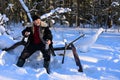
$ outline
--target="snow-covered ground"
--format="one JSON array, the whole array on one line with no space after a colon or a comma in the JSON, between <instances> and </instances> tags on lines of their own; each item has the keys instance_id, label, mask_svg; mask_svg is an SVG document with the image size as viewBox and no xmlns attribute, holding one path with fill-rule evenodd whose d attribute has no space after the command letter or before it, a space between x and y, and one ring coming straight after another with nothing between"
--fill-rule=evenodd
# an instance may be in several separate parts
<instances>
[{"instance_id":1,"label":"snow-covered ground","mask_svg":"<svg viewBox=\"0 0 120 80\"><path fill-rule=\"evenodd\" d=\"M78 68L75 63L73 55L71 50L69 50L66 52L65 61L63 65L61 62L62 60L62 56L57 55L63 53L63 51L55 51L55 52L57 56L56 57L52 57L51 62L50 69L51 67L51 74L47 74L44 68L43 67L43 61L42 54L38 51L29 58L26 62L24 66L25 67L20 68L15 65L19 56L20 55L23 48L23 46L20 46L13 50L8 52L4 51L1 50L2 48L7 47L11 45L20 40L21 33L20 35L20 33L23 28L19 27L11 28L13 29L11 33L10 32L10 36L6 35L1 35L0 37L0 80L120 80L120 34L115 29L111 29L106 32L101 33L94 42L89 48L87 52L81 52L81 45L80 45L82 41L85 43L85 39L90 42L86 42L88 45L91 44L91 40L88 40L92 38L93 41L94 39L93 36L95 35L98 30L99 29L92 29L72 28L63 28L59 27L51 28L53 36L53 39L54 47L59 46L64 46L64 41L62 40L66 39L68 44L70 42L73 40L83 33L85 34L85 36L74 43L75 46L80 59L81 63L83 67L83 72L77 72ZM14 39L11 38L15 37L14 38ZM13 40L16 39L18 40Z\"/></svg>"}]
</instances>

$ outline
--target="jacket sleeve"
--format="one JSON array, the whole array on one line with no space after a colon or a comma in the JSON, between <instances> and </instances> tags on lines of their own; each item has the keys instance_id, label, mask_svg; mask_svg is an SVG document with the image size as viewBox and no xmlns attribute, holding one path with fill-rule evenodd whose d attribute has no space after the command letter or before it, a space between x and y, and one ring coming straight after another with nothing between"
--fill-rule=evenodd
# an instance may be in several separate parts
<instances>
[{"instance_id":1,"label":"jacket sleeve","mask_svg":"<svg viewBox=\"0 0 120 80\"><path fill-rule=\"evenodd\" d=\"M31 32L31 28L30 27L26 27L22 32L22 35L26 37L25 34L26 30L28 32Z\"/></svg>"},{"instance_id":2,"label":"jacket sleeve","mask_svg":"<svg viewBox=\"0 0 120 80\"><path fill-rule=\"evenodd\" d=\"M51 30L50 31L49 27L46 27L44 33L43 39L46 40L48 39L52 41L53 38Z\"/></svg>"}]
</instances>

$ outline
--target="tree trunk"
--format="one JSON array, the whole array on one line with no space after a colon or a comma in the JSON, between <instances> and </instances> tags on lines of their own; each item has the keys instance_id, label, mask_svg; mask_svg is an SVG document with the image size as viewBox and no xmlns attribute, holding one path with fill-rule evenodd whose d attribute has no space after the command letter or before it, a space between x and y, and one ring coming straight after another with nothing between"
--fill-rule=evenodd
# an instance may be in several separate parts
<instances>
[{"instance_id":1,"label":"tree trunk","mask_svg":"<svg viewBox=\"0 0 120 80\"><path fill-rule=\"evenodd\" d=\"M25 4L23 0L19 0L19 1L21 5L25 11L28 17L30 22L32 22L32 20L30 12L28 8Z\"/></svg>"},{"instance_id":2,"label":"tree trunk","mask_svg":"<svg viewBox=\"0 0 120 80\"><path fill-rule=\"evenodd\" d=\"M80 26L80 18L79 20L80 16L80 9L79 11L80 4L80 0L77 0L77 27Z\"/></svg>"}]
</instances>

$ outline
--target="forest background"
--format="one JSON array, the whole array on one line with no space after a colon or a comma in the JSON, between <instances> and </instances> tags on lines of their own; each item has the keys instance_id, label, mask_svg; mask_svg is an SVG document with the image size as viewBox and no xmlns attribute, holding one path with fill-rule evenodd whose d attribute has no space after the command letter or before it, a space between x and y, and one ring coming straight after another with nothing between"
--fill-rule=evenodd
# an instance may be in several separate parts
<instances>
[{"instance_id":1,"label":"forest background","mask_svg":"<svg viewBox=\"0 0 120 80\"><path fill-rule=\"evenodd\" d=\"M35 14L39 14L40 16L46 13L48 13L52 10L58 7L69 8L71 9L71 11L66 13L60 14L59 15L61 16L59 19L54 17L55 21L57 22L57 21L61 23L61 25L64 24L62 20L70 22L69 23L69 27L72 27L75 23L75 26L79 26L84 28L87 27L83 24L96 25L98 26L88 26L93 28L95 27L99 28L100 27L111 28L113 24L117 26L119 26L120 24L120 9L119 0L23 0L27 7L28 7L29 11L27 12L25 11L20 2L20 0L0 0L0 13L3 14L7 14L5 15L9 18L9 22L6 23L8 24L13 23L17 23L22 22L24 24L31 21L30 20L28 17L27 13L30 13L31 15ZM49 19L53 19L53 17L49 17ZM66 17L65 19L64 17L63 19L63 14ZM48 18L44 20L47 21L48 19Z\"/></svg>"}]
</instances>

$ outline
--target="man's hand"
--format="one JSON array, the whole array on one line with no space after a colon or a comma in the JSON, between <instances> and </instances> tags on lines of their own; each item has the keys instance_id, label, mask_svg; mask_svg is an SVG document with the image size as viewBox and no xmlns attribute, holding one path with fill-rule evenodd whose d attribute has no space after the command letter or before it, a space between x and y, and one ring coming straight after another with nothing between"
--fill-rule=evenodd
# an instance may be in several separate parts
<instances>
[{"instance_id":1,"label":"man's hand","mask_svg":"<svg viewBox=\"0 0 120 80\"><path fill-rule=\"evenodd\" d=\"M47 39L46 42L46 44L50 45L51 44L51 40Z\"/></svg>"},{"instance_id":2,"label":"man's hand","mask_svg":"<svg viewBox=\"0 0 120 80\"><path fill-rule=\"evenodd\" d=\"M25 36L29 36L30 34L30 32L26 31L25 34Z\"/></svg>"}]
</instances>

